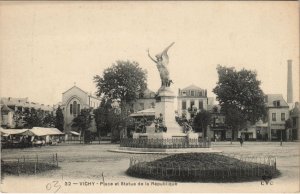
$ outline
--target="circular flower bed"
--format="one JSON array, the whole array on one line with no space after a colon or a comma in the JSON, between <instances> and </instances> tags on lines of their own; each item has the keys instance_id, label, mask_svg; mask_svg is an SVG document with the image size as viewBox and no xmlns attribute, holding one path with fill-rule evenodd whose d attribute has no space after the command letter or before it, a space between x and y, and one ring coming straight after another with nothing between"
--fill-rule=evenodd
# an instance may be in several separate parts
<instances>
[{"instance_id":1,"label":"circular flower bed","mask_svg":"<svg viewBox=\"0 0 300 194\"><path fill-rule=\"evenodd\" d=\"M142 178L173 181L186 182L240 182L271 179L279 176L280 172L276 168L276 160L265 160L258 162L254 162L244 161L236 158L214 153L188 153L186 154L176 154L152 161L145 161L132 164L128 169L126 173L131 176Z\"/></svg>"}]
</instances>

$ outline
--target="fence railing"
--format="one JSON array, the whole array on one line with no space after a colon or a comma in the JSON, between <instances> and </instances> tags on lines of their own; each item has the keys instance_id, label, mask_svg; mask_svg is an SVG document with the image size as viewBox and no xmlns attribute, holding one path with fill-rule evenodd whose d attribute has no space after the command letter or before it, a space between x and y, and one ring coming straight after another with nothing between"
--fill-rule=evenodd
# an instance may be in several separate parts
<instances>
[{"instance_id":1,"label":"fence railing","mask_svg":"<svg viewBox=\"0 0 300 194\"><path fill-rule=\"evenodd\" d=\"M120 147L124 147L143 148L161 148L170 149L175 148L173 149L180 148L209 148L211 145L210 141L206 140L202 141L202 140L197 138L193 139L187 139L189 138L181 139L142 139L124 138L120 140Z\"/></svg>"},{"instance_id":2,"label":"fence railing","mask_svg":"<svg viewBox=\"0 0 300 194\"><path fill-rule=\"evenodd\" d=\"M76 143L84 143L99 144L102 142L104 142L111 141L111 137L101 137L99 140L99 137L95 137L95 138L89 141L86 141L86 143L82 137L80 138L70 138L63 141L65 143L71 144Z\"/></svg>"},{"instance_id":3,"label":"fence railing","mask_svg":"<svg viewBox=\"0 0 300 194\"><path fill-rule=\"evenodd\" d=\"M246 156L234 154L220 154L222 155L232 157L246 162L242 165L232 166L227 168L223 168L210 166L204 166L200 163L197 165L183 167L178 165L176 161L172 162L155 162L155 165L147 163L149 162L166 157L166 156L139 157L135 156L130 158L129 167L130 171L137 175L141 175L141 177L156 178L164 180L181 180L185 178L191 178L204 181L209 181L218 179L224 181L237 180L241 180L246 179L250 177L256 177L260 178L264 176L271 176L276 173L276 157L272 156Z\"/></svg>"},{"instance_id":4,"label":"fence railing","mask_svg":"<svg viewBox=\"0 0 300 194\"><path fill-rule=\"evenodd\" d=\"M2 158L1 161L1 168L4 173L19 175L22 174L35 174L40 171L42 171L46 169L53 169L59 167L58 153L54 153L56 154L46 155L33 155L25 156L25 155L15 158Z\"/></svg>"}]
</instances>

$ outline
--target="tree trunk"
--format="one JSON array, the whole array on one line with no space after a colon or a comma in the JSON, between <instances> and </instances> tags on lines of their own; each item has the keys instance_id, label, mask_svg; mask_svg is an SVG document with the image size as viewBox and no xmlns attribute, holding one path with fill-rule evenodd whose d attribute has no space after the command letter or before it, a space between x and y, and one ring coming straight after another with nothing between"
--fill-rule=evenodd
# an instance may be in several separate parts
<instances>
[{"instance_id":1,"label":"tree trunk","mask_svg":"<svg viewBox=\"0 0 300 194\"><path fill-rule=\"evenodd\" d=\"M86 143L85 138L85 130L82 130L82 134L83 144L85 144Z\"/></svg>"},{"instance_id":2,"label":"tree trunk","mask_svg":"<svg viewBox=\"0 0 300 194\"><path fill-rule=\"evenodd\" d=\"M99 129L98 133L98 137L99 143L100 145L101 134Z\"/></svg>"},{"instance_id":3,"label":"tree trunk","mask_svg":"<svg viewBox=\"0 0 300 194\"><path fill-rule=\"evenodd\" d=\"M205 136L204 132L205 130L203 124L201 124L202 132L202 137L203 145L205 145Z\"/></svg>"},{"instance_id":4,"label":"tree trunk","mask_svg":"<svg viewBox=\"0 0 300 194\"><path fill-rule=\"evenodd\" d=\"M231 132L232 132L231 139L231 143L232 145L232 141L234 140L234 129L232 127Z\"/></svg>"}]
</instances>

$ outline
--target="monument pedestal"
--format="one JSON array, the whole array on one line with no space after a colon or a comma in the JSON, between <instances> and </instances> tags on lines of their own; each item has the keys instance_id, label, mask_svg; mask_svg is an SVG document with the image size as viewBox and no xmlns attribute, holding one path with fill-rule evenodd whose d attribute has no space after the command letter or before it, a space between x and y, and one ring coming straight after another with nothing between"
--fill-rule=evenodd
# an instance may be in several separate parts
<instances>
[{"instance_id":1,"label":"monument pedestal","mask_svg":"<svg viewBox=\"0 0 300 194\"><path fill-rule=\"evenodd\" d=\"M155 106L155 118L159 118L162 114L163 120L162 122L163 126L167 127L167 132L165 133L172 134L177 133L181 133L183 132L183 128L176 122L175 117L174 101L175 97L174 92L170 89L172 88L168 87L162 86L158 91L158 95L157 100Z\"/></svg>"},{"instance_id":2,"label":"monument pedestal","mask_svg":"<svg viewBox=\"0 0 300 194\"><path fill-rule=\"evenodd\" d=\"M155 107L155 117L158 118L162 117L162 125L167 128L167 132L156 132L157 130L154 123L150 126L146 126L146 133L133 133L133 139L138 139L149 142L153 141L153 142L157 141L161 145L169 145L175 142L180 143L192 145L198 145L198 134L193 132L183 133L183 127L178 124L175 119L174 99L175 97L174 92L168 87L162 86L158 91L157 101Z\"/></svg>"}]
</instances>

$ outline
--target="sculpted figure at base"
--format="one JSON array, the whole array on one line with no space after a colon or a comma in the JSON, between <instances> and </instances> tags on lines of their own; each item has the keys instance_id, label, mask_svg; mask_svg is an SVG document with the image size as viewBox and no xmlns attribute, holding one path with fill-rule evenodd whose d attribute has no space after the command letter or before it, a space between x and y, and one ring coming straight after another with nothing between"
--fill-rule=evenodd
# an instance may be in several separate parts
<instances>
[{"instance_id":1,"label":"sculpted figure at base","mask_svg":"<svg viewBox=\"0 0 300 194\"><path fill-rule=\"evenodd\" d=\"M151 60L155 62L160 75L161 81L161 86L170 87L170 84L173 83L171 79L170 79L168 67L169 60L169 56L168 56L167 52L169 49L174 43L174 42L171 44L159 54L156 55L156 60L152 58L149 52L149 48L148 51L148 55Z\"/></svg>"}]
</instances>

